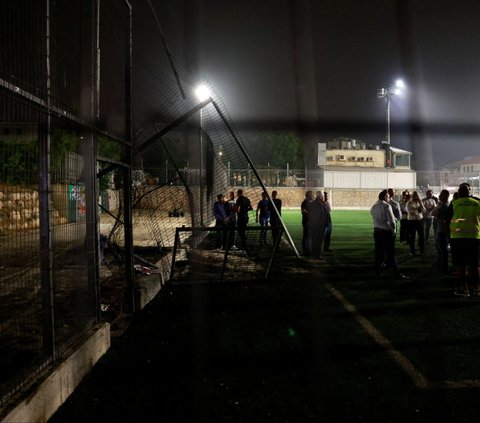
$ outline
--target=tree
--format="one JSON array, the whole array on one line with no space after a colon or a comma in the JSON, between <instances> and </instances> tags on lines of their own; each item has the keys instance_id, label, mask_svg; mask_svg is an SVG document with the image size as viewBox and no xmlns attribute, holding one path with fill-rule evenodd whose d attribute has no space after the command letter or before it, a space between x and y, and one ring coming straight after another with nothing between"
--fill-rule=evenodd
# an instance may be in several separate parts
<instances>
[{"instance_id":1,"label":"tree","mask_svg":"<svg viewBox=\"0 0 480 423\"><path fill-rule=\"evenodd\" d=\"M37 140L31 140L25 141L14 138L9 140L0 140L0 183L16 184L23 185L35 185L38 181L38 144Z\"/></svg>"},{"instance_id":2,"label":"tree","mask_svg":"<svg viewBox=\"0 0 480 423\"><path fill-rule=\"evenodd\" d=\"M261 140L255 151L256 161L260 166L265 166L269 163L273 167L284 167L288 162L290 168L302 169L304 166L304 157L303 146L299 138L292 132L269 132L261 135Z\"/></svg>"}]
</instances>

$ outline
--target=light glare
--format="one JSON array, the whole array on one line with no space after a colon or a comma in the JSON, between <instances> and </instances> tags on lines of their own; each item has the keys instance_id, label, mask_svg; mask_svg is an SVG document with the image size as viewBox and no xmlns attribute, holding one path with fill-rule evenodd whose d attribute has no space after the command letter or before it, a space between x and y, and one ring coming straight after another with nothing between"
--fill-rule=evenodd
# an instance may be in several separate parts
<instances>
[{"instance_id":1,"label":"light glare","mask_svg":"<svg viewBox=\"0 0 480 423\"><path fill-rule=\"evenodd\" d=\"M211 97L211 94L209 88L205 85L199 85L195 90L195 94L199 100L200 101L202 102L206 100Z\"/></svg>"}]
</instances>

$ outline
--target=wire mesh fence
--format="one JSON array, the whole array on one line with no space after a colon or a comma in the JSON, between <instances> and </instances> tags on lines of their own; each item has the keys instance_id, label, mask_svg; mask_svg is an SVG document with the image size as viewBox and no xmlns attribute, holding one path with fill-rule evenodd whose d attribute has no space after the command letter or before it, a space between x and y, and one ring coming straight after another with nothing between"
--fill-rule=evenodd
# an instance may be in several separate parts
<instances>
[{"instance_id":1,"label":"wire mesh fence","mask_svg":"<svg viewBox=\"0 0 480 423\"><path fill-rule=\"evenodd\" d=\"M39 248L40 244L39 225L38 165L37 160L38 148L36 138L36 127L31 125L40 118L39 113L22 105L13 110L10 99L3 97L1 114L3 122L12 121L13 125L3 125L0 153L2 158L0 192L0 293L2 306L0 307L1 367L2 394L13 391L17 383L28 378L28 368L33 361L40 368L44 360L43 335L41 322L43 318L43 297L40 276L41 272ZM21 137L22 142L16 142L17 137ZM26 133L19 134L24 128ZM19 382L12 383L13 378Z\"/></svg>"},{"instance_id":2,"label":"wire mesh fence","mask_svg":"<svg viewBox=\"0 0 480 423\"><path fill-rule=\"evenodd\" d=\"M99 320L98 230L97 183L97 147L103 138L125 149L127 121L126 70L128 65L130 10L127 3L104 0L102 8L97 9L97 2L77 0L65 2L19 0L15 2L0 1L0 199L0 413L13 395L36 380L56 361L64 357L71 349ZM104 52L104 73L99 72L98 46L107 43L109 39L116 39L116 44ZM110 100L105 89L109 89L108 82L122 86L120 97ZM109 150L102 153L110 159L124 160L125 152L118 158ZM105 18L102 26L98 26L101 13ZM110 101L118 106L113 109L109 106ZM106 88L100 88L104 79Z\"/></svg>"},{"instance_id":3,"label":"wire mesh fence","mask_svg":"<svg viewBox=\"0 0 480 423\"><path fill-rule=\"evenodd\" d=\"M133 204L132 208L133 240L137 262L149 265L163 275L162 281L168 279L174 251L176 231L178 227L210 228L214 226L213 205L218 194L225 195L242 187L255 208L265 187L262 179L256 170L222 101L208 82L192 76L184 59L185 55L168 45L161 25L161 21L151 1L135 4L134 25L134 39L150 40L147 50L143 45L133 51L133 128L134 136L133 167ZM239 184L232 180L232 169L248 169L248 176ZM119 225L111 229L110 237L121 245L123 241Z\"/></svg>"},{"instance_id":4,"label":"wire mesh fence","mask_svg":"<svg viewBox=\"0 0 480 423\"><path fill-rule=\"evenodd\" d=\"M0 407L4 407L12 396L61 358L109 311L111 320L126 307L134 308L133 269L153 268L163 284L168 280L178 252L188 250L190 280L204 277L214 229L213 205L216 197L242 187L254 207L266 188L251 160L221 100L210 86L206 99L196 97L197 84L179 58L182 54L168 49L152 3L137 2L138 14L133 14L129 2L110 0L37 1L0 2L1 59L0 66L0 241L1 256L0 269ZM274 256L275 247L259 248L257 229L249 227L246 232L253 248L247 253L228 248L221 265L210 270L209 280L263 276ZM151 44L134 50L133 69L131 58L132 16L139 16L133 37L153 40ZM245 178L233 182L231 169L247 169ZM175 234L182 227L199 229L182 237ZM295 253L295 248L284 225L284 235Z\"/></svg>"}]
</instances>

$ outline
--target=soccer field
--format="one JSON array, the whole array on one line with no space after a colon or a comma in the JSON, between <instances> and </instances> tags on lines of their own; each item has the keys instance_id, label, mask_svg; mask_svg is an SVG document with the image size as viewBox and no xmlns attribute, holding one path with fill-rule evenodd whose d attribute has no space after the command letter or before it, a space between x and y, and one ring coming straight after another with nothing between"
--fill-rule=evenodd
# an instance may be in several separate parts
<instances>
[{"instance_id":1,"label":"soccer field","mask_svg":"<svg viewBox=\"0 0 480 423\"><path fill-rule=\"evenodd\" d=\"M350 251L355 254L370 254L373 244L373 232L372 219L368 210L332 210L331 214L333 226L332 239L332 249L339 252L344 251ZM297 248L301 249L302 229L300 210L286 210L282 212L282 217Z\"/></svg>"}]
</instances>

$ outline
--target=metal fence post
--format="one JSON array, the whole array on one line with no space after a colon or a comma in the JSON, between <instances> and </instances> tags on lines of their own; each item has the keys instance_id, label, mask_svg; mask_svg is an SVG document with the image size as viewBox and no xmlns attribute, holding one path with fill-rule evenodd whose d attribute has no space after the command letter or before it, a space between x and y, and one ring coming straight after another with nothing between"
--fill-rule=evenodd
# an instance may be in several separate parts
<instances>
[{"instance_id":1,"label":"metal fence post","mask_svg":"<svg viewBox=\"0 0 480 423\"><path fill-rule=\"evenodd\" d=\"M43 292L43 310L44 314L43 337L43 347L46 352L54 361L56 357L55 338L53 281L52 274L52 237L50 216L51 202L50 173L50 148L51 118L50 113L48 110L43 116L40 122L38 130L39 152L39 214L40 236L40 255L41 281ZM46 78L47 104L50 104L50 0L46 0Z\"/></svg>"},{"instance_id":2,"label":"metal fence post","mask_svg":"<svg viewBox=\"0 0 480 423\"><path fill-rule=\"evenodd\" d=\"M132 162L132 118L131 95L132 48L132 8L129 2L126 1L129 11L129 35L126 54L127 60L125 64L125 73L126 133L126 143L127 141L125 162L127 166L123 169L124 195L124 227L125 249L125 267L127 282L127 310L134 314L135 310L135 280L133 254L134 256L132 221L132 172L131 168Z\"/></svg>"},{"instance_id":3,"label":"metal fence post","mask_svg":"<svg viewBox=\"0 0 480 423\"><path fill-rule=\"evenodd\" d=\"M52 239L50 213L51 196L50 183L50 171L49 166L50 158L49 154L50 148L50 135L51 117L47 114L39 125L39 210L40 244L40 256L41 282L43 293L43 309L44 313L43 340L44 350L54 361L56 357L55 338L54 309L53 302L52 253Z\"/></svg>"}]
</instances>

